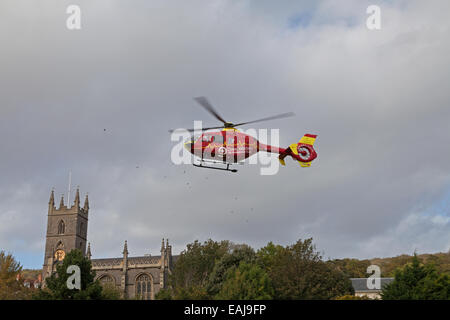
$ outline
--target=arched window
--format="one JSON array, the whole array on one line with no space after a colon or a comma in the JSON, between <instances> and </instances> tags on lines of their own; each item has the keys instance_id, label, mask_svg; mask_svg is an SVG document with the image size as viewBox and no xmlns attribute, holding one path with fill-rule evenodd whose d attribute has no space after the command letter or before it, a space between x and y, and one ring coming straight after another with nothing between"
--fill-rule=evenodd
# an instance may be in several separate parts
<instances>
[{"instance_id":1,"label":"arched window","mask_svg":"<svg viewBox=\"0 0 450 320\"><path fill-rule=\"evenodd\" d=\"M58 225L58 234L64 234L65 232L65 225L63 221L64 220L61 220Z\"/></svg>"},{"instance_id":2,"label":"arched window","mask_svg":"<svg viewBox=\"0 0 450 320\"><path fill-rule=\"evenodd\" d=\"M82 221L80 224L80 230L79 231L80 235L83 235L81 236L85 235L83 233L84 225Z\"/></svg>"},{"instance_id":3,"label":"arched window","mask_svg":"<svg viewBox=\"0 0 450 320\"><path fill-rule=\"evenodd\" d=\"M106 275L101 276L99 280L101 285L104 287L109 286L113 287L115 286L115 282L112 276L106 274Z\"/></svg>"},{"instance_id":4,"label":"arched window","mask_svg":"<svg viewBox=\"0 0 450 320\"><path fill-rule=\"evenodd\" d=\"M152 291L152 284L151 277L147 274L142 274L136 278L136 282L135 286L136 290L136 297L139 299L145 300L149 300L151 299Z\"/></svg>"}]
</instances>

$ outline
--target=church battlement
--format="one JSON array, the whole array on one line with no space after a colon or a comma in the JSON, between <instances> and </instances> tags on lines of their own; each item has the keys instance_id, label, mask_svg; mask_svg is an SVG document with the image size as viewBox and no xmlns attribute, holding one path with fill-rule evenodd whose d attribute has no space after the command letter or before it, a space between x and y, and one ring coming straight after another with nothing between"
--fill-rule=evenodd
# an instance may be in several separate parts
<instances>
[{"instance_id":1,"label":"church battlement","mask_svg":"<svg viewBox=\"0 0 450 320\"><path fill-rule=\"evenodd\" d=\"M59 208L56 208L55 204L54 193L52 189L49 201L49 205L48 214L82 214L87 216L89 211L89 202L88 195L86 195L83 207L80 207L80 199L79 188L77 188L76 193L75 199L72 205L69 208L64 202L64 195L62 194L59 206Z\"/></svg>"}]
</instances>

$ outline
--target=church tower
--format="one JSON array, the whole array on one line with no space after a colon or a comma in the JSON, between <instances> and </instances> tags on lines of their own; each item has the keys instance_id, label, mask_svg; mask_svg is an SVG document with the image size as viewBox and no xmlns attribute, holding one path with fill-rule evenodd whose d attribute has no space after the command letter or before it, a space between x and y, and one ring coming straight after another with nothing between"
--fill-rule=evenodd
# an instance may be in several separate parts
<instances>
[{"instance_id":1,"label":"church tower","mask_svg":"<svg viewBox=\"0 0 450 320\"><path fill-rule=\"evenodd\" d=\"M43 280L56 270L56 263L62 261L67 253L74 249L80 249L84 255L86 252L88 217L89 205L88 196L86 195L84 206L80 207L80 197L79 190L77 187L74 205L67 204L67 207L64 203L64 196L61 197L60 204L57 210L55 206L54 191L52 190L49 201L45 253L43 268Z\"/></svg>"}]
</instances>

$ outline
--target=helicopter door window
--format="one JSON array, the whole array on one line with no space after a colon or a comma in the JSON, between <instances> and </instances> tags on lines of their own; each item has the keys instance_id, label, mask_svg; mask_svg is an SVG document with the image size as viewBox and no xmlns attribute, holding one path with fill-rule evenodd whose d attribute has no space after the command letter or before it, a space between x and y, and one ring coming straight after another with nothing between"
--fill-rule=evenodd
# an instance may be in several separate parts
<instances>
[{"instance_id":1,"label":"helicopter door window","mask_svg":"<svg viewBox=\"0 0 450 320\"><path fill-rule=\"evenodd\" d=\"M213 138L212 141L218 144L222 144L224 143L224 139L222 135L215 135L211 137Z\"/></svg>"}]
</instances>

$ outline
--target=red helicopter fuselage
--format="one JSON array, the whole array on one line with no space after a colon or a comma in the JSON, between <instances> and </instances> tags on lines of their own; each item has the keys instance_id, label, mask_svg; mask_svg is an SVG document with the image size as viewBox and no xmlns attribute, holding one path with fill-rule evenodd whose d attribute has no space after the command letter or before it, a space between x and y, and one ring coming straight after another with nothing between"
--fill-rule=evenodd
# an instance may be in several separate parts
<instances>
[{"instance_id":1,"label":"red helicopter fuselage","mask_svg":"<svg viewBox=\"0 0 450 320\"><path fill-rule=\"evenodd\" d=\"M315 159L317 155L310 144L299 143L299 148L295 147L295 150L290 147L286 148L281 148L264 144L260 142L255 138L250 135L241 132L233 128L226 128L220 131L208 132L203 133L197 138L189 141L185 143L185 148L199 158L213 160L228 163L236 163L244 160L260 151L272 153L280 154L280 161L284 161L283 159L288 155L292 156L294 159L304 163L308 163ZM315 139L316 135L305 135L311 138Z\"/></svg>"}]
</instances>

